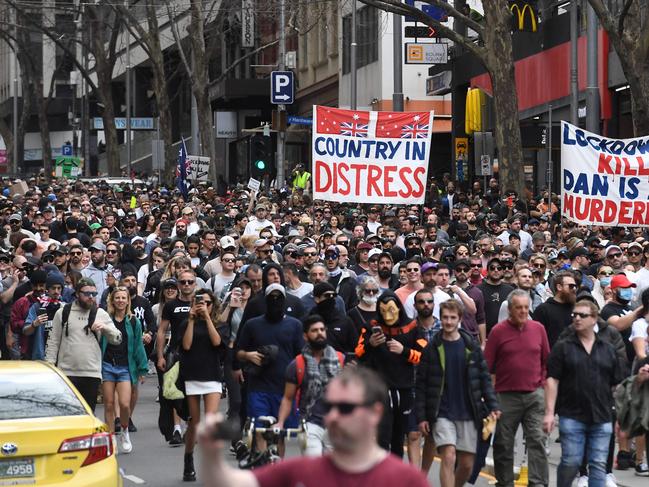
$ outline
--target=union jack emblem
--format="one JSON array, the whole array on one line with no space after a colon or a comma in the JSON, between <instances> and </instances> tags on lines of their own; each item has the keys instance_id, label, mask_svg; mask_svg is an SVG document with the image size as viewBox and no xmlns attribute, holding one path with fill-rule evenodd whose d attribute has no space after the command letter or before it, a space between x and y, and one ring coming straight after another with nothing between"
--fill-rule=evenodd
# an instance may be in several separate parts
<instances>
[{"instance_id":1,"label":"union jack emblem","mask_svg":"<svg viewBox=\"0 0 649 487\"><path fill-rule=\"evenodd\" d=\"M429 125L419 125L415 123L410 125L404 125L402 129L402 133L401 138L426 138L429 130Z\"/></svg>"},{"instance_id":2,"label":"union jack emblem","mask_svg":"<svg viewBox=\"0 0 649 487\"><path fill-rule=\"evenodd\" d=\"M367 138L368 134L369 124L365 124L352 122L340 122L340 134L346 136L358 137Z\"/></svg>"}]
</instances>

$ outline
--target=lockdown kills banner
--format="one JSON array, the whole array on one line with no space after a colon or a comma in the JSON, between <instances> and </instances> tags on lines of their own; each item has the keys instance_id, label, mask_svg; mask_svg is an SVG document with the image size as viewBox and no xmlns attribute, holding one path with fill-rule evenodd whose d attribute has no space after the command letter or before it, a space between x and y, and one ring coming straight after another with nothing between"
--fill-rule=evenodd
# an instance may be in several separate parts
<instances>
[{"instance_id":1,"label":"lockdown kills banner","mask_svg":"<svg viewBox=\"0 0 649 487\"><path fill-rule=\"evenodd\" d=\"M420 204L424 203L432 130L433 112L374 112L340 109L314 105L312 152L313 198L339 202L353 202L391 204Z\"/></svg>"},{"instance_id":2,"label":"lockdown kills banner","mask_svg":"<svg viewBox=\"0 0 649 487\"><path fill-rule=\"evenodd\" d=\"M611 226L649 226L649 136L631 139L612 139L591 133L562 121L561 151L562 169L562 215L578 223Z\"/></svg>"}]
</instances>

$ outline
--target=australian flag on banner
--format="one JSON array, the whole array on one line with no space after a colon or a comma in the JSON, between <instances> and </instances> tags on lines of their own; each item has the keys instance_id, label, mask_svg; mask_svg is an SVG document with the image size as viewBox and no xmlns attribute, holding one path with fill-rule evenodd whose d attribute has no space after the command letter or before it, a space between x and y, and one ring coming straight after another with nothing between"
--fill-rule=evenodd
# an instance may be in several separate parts
<instances>
[{"instance_id":1,"label":"australian flag on banner","mask_svg":"<svg viewBox=\"0 0 649 487\"><path fill-rule=\"evenodd\" d=\"M176 171L176 185L185 200L189 199L188 198L187 177L187 150L184 138L181 138L181 143L178 155L178 159Z\"/></svg>"}]
</instances>

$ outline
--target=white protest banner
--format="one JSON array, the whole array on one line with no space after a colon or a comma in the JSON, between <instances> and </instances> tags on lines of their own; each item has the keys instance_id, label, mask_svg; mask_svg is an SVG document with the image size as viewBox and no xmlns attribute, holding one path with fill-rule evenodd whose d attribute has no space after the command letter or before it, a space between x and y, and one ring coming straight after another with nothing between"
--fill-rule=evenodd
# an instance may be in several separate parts
<instances>
[{"instance_id":1,"label":"white protest banner","mask_svg":"<svg viewBox=\"0 0 649 487\"><path fill-rule=\"evenodd\" d=\"M433 112L374 112L340 109L314 105L312 152L313 198L327 201L390 204L420 204L424 203L432 130Z\"/></svg>"},{"instance_id":2,"label":"white protest banner","mask_svg":"<svg viewBox=\"0 0 649 487\"><path fill-rule=\"evenodd\" d=\"M201 156L187 155L186 159L187 173L187 179L197 181L208 181L210 162L210 158Z\"/></svg>"},{"instance_id":3,"label":"white protest banner","mask_svg":"<svg viewBox=\"0 0 649 487\"><path fill-rule=\"evenodd\" d=\"M608 226L649 226L649 136L631 139L612 139L589 132L563 121L561 141L562 179L562 215L578 223Z\"/></svg>"}]
</instances>

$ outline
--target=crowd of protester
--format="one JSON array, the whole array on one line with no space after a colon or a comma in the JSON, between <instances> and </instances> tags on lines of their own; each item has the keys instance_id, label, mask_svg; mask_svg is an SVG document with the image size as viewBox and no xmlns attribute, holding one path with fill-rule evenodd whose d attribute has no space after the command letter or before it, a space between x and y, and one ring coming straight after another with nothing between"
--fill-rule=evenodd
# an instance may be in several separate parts
<instances>
[{"instance_id":1,"label":"crowd of protester","mask_svg":"<svg viewBox=\"0 0 649 487\"><path fill-rule=\"evenodd\" d=\"M548 485L548 434L558 424L562 454L557 483L566 487L578 476L579 485L616 486L614 471L633 469L638 476L649 476L647 461L649 411L649 233L644 229L577 224L561 218L559 198L545 191L537 197L500 188L496 179L461 188L447 177L430 181L424 205L341 204L312 200L301 187L255 192L239 186L218 192L206 184L190 189L187 200L174 188L62 180L51 184L29 180L27 192L13 193L7 179L0 200L1 359L46 360L63 369L93 410L101 395L107 423L118 436L121 453L131 453L139 382L155 369L161 390L165 373L179 361L179 384L186 398L183 408L160 394L160 429L169 446L184 446L183 480L195 480L193 454L202 407L208 417L217 412L223 397L227 417L243 424L249 417L275 416L278 427L290 427L305 419L309 435L303 454L316 457L332 449L330 431L332 407L341 418L371 404L332 403L325 398L326 386L347 367L366 367L375 371L388 388L377 429L378 446L401 457L406 444L410 462L427 473L435 455L441 458L440 479L442 487L457 486L475 478L491 441L497 485L514 485L514 442L519 425L524 430L530 485Z\"/></svg>"}]
</instances>

